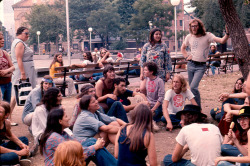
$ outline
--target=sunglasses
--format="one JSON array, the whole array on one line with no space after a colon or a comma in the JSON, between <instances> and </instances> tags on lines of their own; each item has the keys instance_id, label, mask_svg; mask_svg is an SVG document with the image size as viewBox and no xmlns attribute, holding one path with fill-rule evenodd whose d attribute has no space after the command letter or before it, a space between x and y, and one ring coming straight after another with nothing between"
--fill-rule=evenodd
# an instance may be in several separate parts
<instances>
[{"instance_id":1,"label":"sunglasses","mask_svg":"<svg viewBox=\"0 0 250 166\"><path fill-rule=\"evenodd\" d=\"M195 25L191 26L191 28L195 28L200 27L198 25Z\"/></svg>"},{"instance_id":2,"label":"sunglasses","mask_svg":"<svg viewBox=\"0 0 250 166\"><path fill-rule=\"evenodd\" d=\"M29 35L29 32L22 32L26 35Z\"/></svg>"}]
</instances>

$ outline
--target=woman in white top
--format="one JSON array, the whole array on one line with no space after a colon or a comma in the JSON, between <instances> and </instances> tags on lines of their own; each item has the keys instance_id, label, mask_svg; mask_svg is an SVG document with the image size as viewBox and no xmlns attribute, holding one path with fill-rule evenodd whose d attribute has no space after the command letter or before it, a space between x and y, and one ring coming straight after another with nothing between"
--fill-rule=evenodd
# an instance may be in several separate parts
<instances>
[{"instance_id":1,"label":"woman in white top","mask_svg":"<svg viewBox=\"0 0 250 166\"><path fill-rule=\"evenodd\" d=\"M108 63L113 62L115 61L111 58L113 57L110 57L110 52L105 48L101 48L100 51L100 56L98 62L104 63Z\"/></svg>"},{"instance_id":2,"label":"woman in white top","mask_svg":"<svg viewBox=\"0 0 250 166\"><path fill-rule=\"evenodd\" d=\"M182 110L182 109L185 105L185 100L188 99L193 105L197 105L196 101L195 101L193 93L188 89L187 88L187 83L183 75L177 74L175 75L174 76L172 82L172 89L168 89L170 90L166 91L165 96L163 103L163 115L162 120L163 122L167 122L166 129L171 131L173 129L173 125L171 124L179 125L180 120L176 118L176 113Z\"/></svg>"}]
</instances>

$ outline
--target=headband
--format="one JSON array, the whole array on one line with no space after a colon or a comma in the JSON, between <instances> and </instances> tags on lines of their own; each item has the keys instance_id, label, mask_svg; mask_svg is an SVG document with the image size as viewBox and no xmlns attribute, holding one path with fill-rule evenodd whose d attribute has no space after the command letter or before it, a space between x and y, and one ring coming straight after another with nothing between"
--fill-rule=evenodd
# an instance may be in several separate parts
<instances>
[{"instance_id":1,"label":"headband","mask_svg":"<svg viewBox=\"0 0 250 166\"><path fill-rule=\"evenodd\" d=\"M53 84L53 80L42 78L42 81L45 82Z\"/></svg>"}]
</instances>

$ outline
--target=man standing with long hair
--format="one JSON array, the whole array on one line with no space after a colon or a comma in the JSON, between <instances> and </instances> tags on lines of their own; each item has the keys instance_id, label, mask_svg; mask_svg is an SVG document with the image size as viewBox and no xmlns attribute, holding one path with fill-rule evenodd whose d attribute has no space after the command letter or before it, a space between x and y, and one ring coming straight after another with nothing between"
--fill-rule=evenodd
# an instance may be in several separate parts
<instances>
[{"instance_id":1,"label":"man standing with long hair","mask_svg":"<svg viewBox=\"0 0 250 166\"><path fill-rule=\"evenodd\" d=\"M196 18L189 23L189 28L190 34L187 35L182 45L181 50L182 53L185 59L189 61L187 65L188 76L190 88L192 92L195 95L195 99L198 105L201 106L200 95L198 88L200 82L205 72L206 68L206 63L208 55L210 43L215 42L217 42L223 44L228 40L229 36L229 34L227 28L226 29L226 33L224 37L220 38L215 36L211 33L210 32L206 32L205 29L204 25L201 20L200 20ZM186 50L186 49L188 45L191 50L190 54L189 52L188 54Z\"/></svg>"}]
</instances>

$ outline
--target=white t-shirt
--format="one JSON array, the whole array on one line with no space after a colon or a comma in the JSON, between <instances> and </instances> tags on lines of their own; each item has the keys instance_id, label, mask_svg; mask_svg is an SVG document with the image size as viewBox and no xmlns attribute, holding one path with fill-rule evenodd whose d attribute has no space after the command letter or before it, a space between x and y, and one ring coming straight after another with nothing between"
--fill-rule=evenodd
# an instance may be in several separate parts
<instances>
[{"instance_id":1,"label":"white t-shirt","mask_svg":"<svg viewBox=\"0 0 250 166\"><path fill-rule=\"evenodd\" d=\"M186 99L190 100L195 97L194 96L192 92L188 89L184 92L179 93L181 94L176 94L174 90L170 89L167 91L166 91L164 100L165 100L169 101L168 108L168 113L170 114L174 114L174 115L178 112L182 110L182 109L185 105L185 101Z\"/></svg>"},{"instance_id":2,"label":"white t-shirt","mask_svg":"<svg viewBox=\"0 0 250 166\"><path fill-rule=\"evenodd\" d=\"M83 63L84 64L89 65L87 64L91 64L95 63L88 60L84 60ZM83 74L84 77L89 78L93 75L92 73L90 74ZM93 70L95 68L83 68L83 71Z\"/></svg>"},{"instance_id":3,"label":"white t-shirt","mask_svg":"<svg viewBox=\"0 0 250 166\"><path fill-rule=\"evenodd\" d=\"M212 124L203 124L193 123L182 128L178 135L177 134L176 140L179 144L183 146L187 144L189 148L191 155L191 162L196 165L199 166L214 166L215 164L214 162L215 158L219 157L221 153L221 144L223 140L218 127Z\"/></svg>"},{"instance_id":4,"label":"white t-shirt","mask_svg":"<svg viewBox=\"0 0 250 166\"><path fill-rule=\"evenodd\" d=\"M205 36L197 37L195 35L189 34L186 37L184 41L184 43L185 45L190 47L191 51L192 59L194 61L202 62L206 62L208 56L210 43L214 42L214 40L213 40L215 36L212 33L208 32L207 31Z\"/></svg>"}]
</instances>

